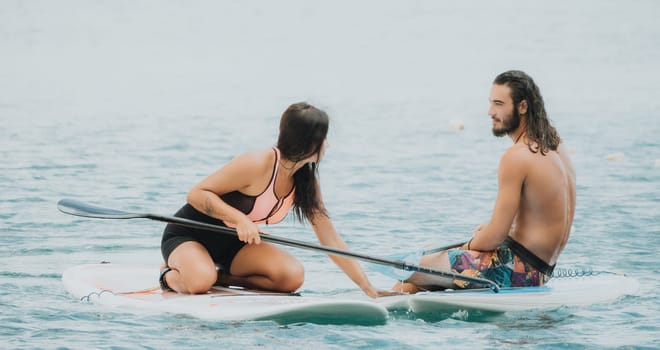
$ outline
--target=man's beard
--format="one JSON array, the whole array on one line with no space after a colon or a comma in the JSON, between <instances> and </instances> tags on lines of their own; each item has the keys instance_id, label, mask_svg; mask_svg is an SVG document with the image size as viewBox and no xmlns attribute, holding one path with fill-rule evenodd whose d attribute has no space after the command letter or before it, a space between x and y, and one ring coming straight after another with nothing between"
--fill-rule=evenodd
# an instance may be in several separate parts
<instances>
[{"instance_id":1,"label":"man's beard","mask_svg":"<svg viewBox=\"0 0 660 350\"><path fill-rule=\"evenodd\" d=\"M495 137L501 137L506 135L514 131L519 127L520 123L520 116L516 108L514 107L512 115L508 118L501 119L503 126L500 128L493 127L492 131Z\"/></svg>"}]
</instances>

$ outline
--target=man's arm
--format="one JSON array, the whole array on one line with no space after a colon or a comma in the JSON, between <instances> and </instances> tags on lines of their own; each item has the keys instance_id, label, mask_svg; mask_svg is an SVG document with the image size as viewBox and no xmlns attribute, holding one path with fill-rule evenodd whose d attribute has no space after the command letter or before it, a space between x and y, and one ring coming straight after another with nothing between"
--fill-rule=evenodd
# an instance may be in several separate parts
<instances>
[{"instance_id":1,"label":"man's arm","mask_svg":"<svg viewBox=\"0 0 660 350\"><path fill-rule=\"evenodd\" d=\"M500 161L498 173L498 192L496 201L492 216L489 223L481 226L475 231L474 235L469 244L469 249L483 251L490 251L496 249L507 237L520 204L522 191L526 174L524 158L526 155L525 150L518 148L511 148L502 157ZM467 249L467 244L462 248Z\"/></svg>"}]
</instances>

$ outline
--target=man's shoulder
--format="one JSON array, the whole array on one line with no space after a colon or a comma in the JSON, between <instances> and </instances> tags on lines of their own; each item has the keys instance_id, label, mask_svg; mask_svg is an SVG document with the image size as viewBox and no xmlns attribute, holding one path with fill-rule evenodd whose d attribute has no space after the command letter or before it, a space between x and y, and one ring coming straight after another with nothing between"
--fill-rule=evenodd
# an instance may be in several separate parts
<instances>
[{"instance_id":1,"label":"man's shoulder","mask_svg":"<svg viewBox=\"0 0 660 350\"><path fill-rule=\"evenodd\" d=\"M537 154L532 152L526 144L522 143L519 143L512 146L502 154L499 164L500 170L510 174L516 173L524 175L530 172L540 160Z\"/></svg>"},{"instance_id":2,"label":"man's shoulder","mask_svg":"<svg viewBox=\"0 0 660 350\"><path fill-rule=\"evenodd\" d=\"M521 142L513 145L504 152L501 158L506 159L512 161L527 161L531 160L534 154L527 145Z\"/></svg>"}]
</instances>

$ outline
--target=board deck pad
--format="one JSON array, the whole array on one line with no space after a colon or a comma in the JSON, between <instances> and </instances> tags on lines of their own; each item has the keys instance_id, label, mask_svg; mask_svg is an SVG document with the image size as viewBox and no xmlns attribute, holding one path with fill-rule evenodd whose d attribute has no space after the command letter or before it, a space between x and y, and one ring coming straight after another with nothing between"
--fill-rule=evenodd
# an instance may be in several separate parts
<instances>
[{"instance_id":1,"label":"board deck pad","mask_svg":"<svg viewBox=\"0 0 660 350\"><path fill-rule=\"evenodd\" d=\"M285 324L302 322L324 324L351 324L366 325L385 324L389 312L384 306L369 300L344 299L333 296L324 297L231 288L215 286L206 294L192 295L169 292L163 292L158 285L158 266L127 264L89 264L72 267L64 272L62 278L65 289L70 293L81 300L124 309L128 311L182 314L206 320L221 321L256 321L267 320Z\"/></svg>"}]
</instances>

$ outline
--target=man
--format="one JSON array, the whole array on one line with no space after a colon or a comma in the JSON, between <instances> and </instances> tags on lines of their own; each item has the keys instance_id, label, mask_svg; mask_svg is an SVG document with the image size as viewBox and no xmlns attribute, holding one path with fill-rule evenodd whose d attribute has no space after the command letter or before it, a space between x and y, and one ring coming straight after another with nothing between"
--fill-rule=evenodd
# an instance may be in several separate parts
<instances>
[{"instance_id":1,"label":"man","mask_svg":"<svg viewBox=\"0 0 660 350\"><path fill-rule=\"evenodd\" d=\"M498 194L490 222L477 226L472 237L461 248L424 256L419 265L493 280L501 287L540 286L548 281L559 256L568 241L575 210L575 174L566 151L560 144L560 137L548 119L540 91L530 76L520 71L508 71L497 76L491 88L488 113L492 120L493 134L498 137L508 135L514 143L501 157L498 174ZM395 285L394 290L413 293L421 289L458 288L478 287L464 282L415 272L407 281Z\"/></svg>"}]
</instances>

